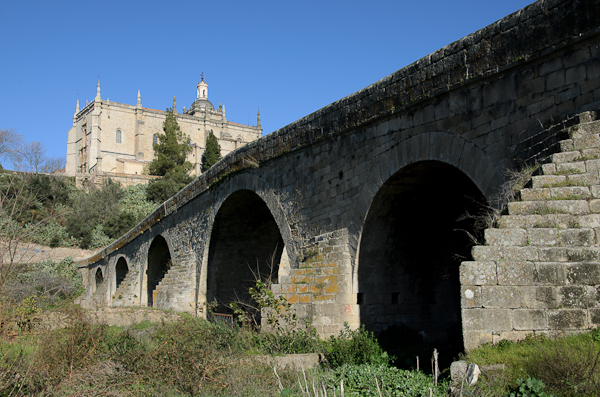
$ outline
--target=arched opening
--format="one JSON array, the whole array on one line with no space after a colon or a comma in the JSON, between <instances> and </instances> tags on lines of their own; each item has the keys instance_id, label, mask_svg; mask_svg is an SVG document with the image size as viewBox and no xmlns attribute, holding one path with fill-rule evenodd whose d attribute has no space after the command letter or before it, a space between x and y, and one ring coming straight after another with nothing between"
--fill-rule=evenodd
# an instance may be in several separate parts
<instances>
[{"instance_id":1,"label":"arched opening","mask_svg":"<svg viewBox=\"0 0 600 397\"><path fill-rule=\"evenodd\" d=\"M103 285L104 281L104 277L102 272L100 268L98 268L95 274L95 283L96 289L98 289Z\"/></svg>"},{"instance_id":2,"label":"arched opening","mask_svg":"<svg viewBox=\"0 0 600 397\"><path fill-rule=\"evenodd\" d=\"M127 263L124 257L120 257L115 267L116 283L116 288L118 288L125 278L129 270Z\"/></svg>"},{"instance_id":3,"label":"arched opening","mask_svg":"<svg viewBox=\"0 0 600 397\"><path fill-rule=\"evenodd\" d=\"M459 267L462 261L469 260L474 236L481 234L482 230L476 230L477 214L484 214L488 202L473 182L463 173L453 166L437 161L423 161L403 168L387 180L375 196L366 217L360 245L358 269L358 300L361 323L380 336L381 342L402 340L416 342L435 343L438 350L443 343L452 354L462 351L462 342ZM398 355L411 349L403 346L392 353Z\"/></svg>"},{"instance_id":4,"label":"arched opening","mask_svg":"<svg viewBox=\"0 0 600 397\"><path fill-rule=\"evenodd\" d=\"M229 302L240 301L249 304L253 303L248 291L250 287L255 286L257 276L266 281L277 283L278 272L284 245L278 226L268 207L262 199L252 191L246 190L240 190L229 196L222 205L216 217L211 235L208 261L207 288L207 302L216 300L218 304L217 312L230 313ZM256 316L255 321L260 324L260 318Z\"/></svg>"},{"instance_id":5,"label":"arched opening","mask_svg":"<svg viewBox=\"0 0 600 397\"><path fill-rule=\"evenodd\" d=\"M171 265L171 257L168 245L164 237L158 235L153 241L149 249L148 255L147 284L148 306L153 307L156 305L157 288L162 280L169 270Z\"/></svg>"}]
</instances>

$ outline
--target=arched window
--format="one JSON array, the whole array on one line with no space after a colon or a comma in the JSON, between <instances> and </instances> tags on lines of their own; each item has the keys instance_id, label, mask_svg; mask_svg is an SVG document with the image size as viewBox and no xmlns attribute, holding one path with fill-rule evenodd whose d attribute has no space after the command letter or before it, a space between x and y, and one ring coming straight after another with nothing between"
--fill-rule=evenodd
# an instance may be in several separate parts
<instances>
[{"instance_id":1,"label":"arched window","mask_svg":"<svg viewBox=\"0 0 600 397\"><path fill-rule=\"evenodd\" d=\"M116 143L122 143L122 133L120 129L117 129L116 132Z\"/></svg>"},{"instance_id":2,"label":"arched window","mask_svg":"<svg viewBox=\"0 0 600 397\"><path fill-rule=\"evenodd\" d=\"M158 143L158 138L157 134L154 134L153 137L153 145L159 144Z\"/></svg>"}]
</instances>

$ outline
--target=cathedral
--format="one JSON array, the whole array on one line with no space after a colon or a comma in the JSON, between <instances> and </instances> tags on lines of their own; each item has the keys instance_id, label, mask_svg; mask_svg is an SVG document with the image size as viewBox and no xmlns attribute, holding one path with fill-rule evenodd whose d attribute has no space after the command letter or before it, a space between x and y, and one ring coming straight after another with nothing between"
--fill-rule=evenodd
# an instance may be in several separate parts
<instances>
[{"instance_id":1,"label":"cathedral","mask_svg":"<svg viewBox=\"0 0 600 397\"><path fill-rule=\"evenodd\" d=\"M101 99L100 83L98 82L96 96L93 101L80 110L78 99L72 125L68 132L66 174L71 175L83 174L126 175L142 175L147 173L147 166L154 157L153 144L157 143L157 135L161 132L167 112L142 107L140 94L138 90L136 106ZM193 150L188 159L194 166L192 173L197 176L201 173L201 166L207 135L212 131L219 141L222 156L245 144L261 137L262 133L259 112L256 126L244 125L227 121L225 113L225 107L221 105L216 110L208 98L208 86L202 76L202 80L197 86L196 99L187 111L184 106L182 113L177 112L175 97L173 101L173 111L182 132L191 139Z\"/></svg>"}]
</instances>

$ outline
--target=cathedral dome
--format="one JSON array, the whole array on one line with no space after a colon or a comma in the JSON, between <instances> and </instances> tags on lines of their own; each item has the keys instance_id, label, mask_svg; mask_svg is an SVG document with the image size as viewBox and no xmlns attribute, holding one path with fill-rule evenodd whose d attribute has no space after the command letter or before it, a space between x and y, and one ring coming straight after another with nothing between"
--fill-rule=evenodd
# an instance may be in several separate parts
<instances>
[{"instance_id":1,"label":"cathedral dome","mask_svg":"<svg viewBox=\"0 0 600 397\"><path fill-rule=\"evenodd\" d=\"M200 111L201 110L214 110L214 106L213 105L208 99L204 98L197 98L194 102L191 107L192 110Z\"/></svg>"}]
</instances>

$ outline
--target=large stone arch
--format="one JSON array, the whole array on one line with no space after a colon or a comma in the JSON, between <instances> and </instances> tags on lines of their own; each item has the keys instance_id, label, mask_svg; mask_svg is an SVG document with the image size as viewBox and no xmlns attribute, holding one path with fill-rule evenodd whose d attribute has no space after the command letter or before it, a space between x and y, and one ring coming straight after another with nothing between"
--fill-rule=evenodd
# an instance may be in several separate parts
<instances>
[{"instance_id":1,"label":"large stone arch","mask_svg":"<svg viewBox=\"0 0 600 397\"><path fill-rule=\"evenodd\" d=\"M489 158L484 151L471 142L458 135L442 132L428 132L406 139L379 156L377 164L372 170L359 195L355 211L349 223L349 234L355 238L350 241L350 250L355 266L357 265L357 255L365 219L375 196L387 180L398 171L411 164L422 161L437 161L454 166L468 177L484 195L489 203L494 196L504 180L500 167Z\"/></svg>"},{"instance_id":2,"label":"large stone arch","mask_svg":"<svg viewBox=\"0 0 600 397\"><path fill-rule=\"evenodd\" d=\"M290 226L283 209L273 189L264 179L249 173L233 175L226 185L222 185L215 189L215 197L211 206L209 219L206 229L204 250L201 264L198 291L198 302L201 307L208 300L219 297L214 295L214 290L218 283L211 268L214 264L215 252L215 238L224 238L216 235L215 226L219 227L220 215L225 211L231 211L233 207L241 208L248 205L257 204L262 207L262 213L252 214L272 219L272 224L267 228L273 232L275 228L279 238L276 251L260 253L263 263L267 256L274 254L274 264L278 266L274 282L277 282L277 276L287 275L296 257L296 249L293 244ZM244 266L242 273L234 273L238 280L251 277ZM247 219L242 212L237 214L240 225ZM247 297L247 291L236 291L240 297ZM235 204L232 202L241 200L249 202ZM259 258L248 258L248 260L255 261ZM233 241L237 238L231 236ZM242 287L246 289L246 284Z\"/></svg>"},{"instance_id":3,"label":"large stone arch","mask_svg":"<svg viewBox=\"0 0 600 397\"><path fill-rule=\"evenodd\" d=\"M387 330L392 340L404 339L407 328L434 343L448 343L452 351L462 351L459 268L460 261L469 260L476 220L465 216L484 212L502 177L496 165L475 145L457 136L441 133L428 133L407 140L381 156L377 166L373 170L360 196L362 208L356 221L359 226L353 274L353 292L356 292L360 323L384 337Z\"/></svg>"}]
</instances>

